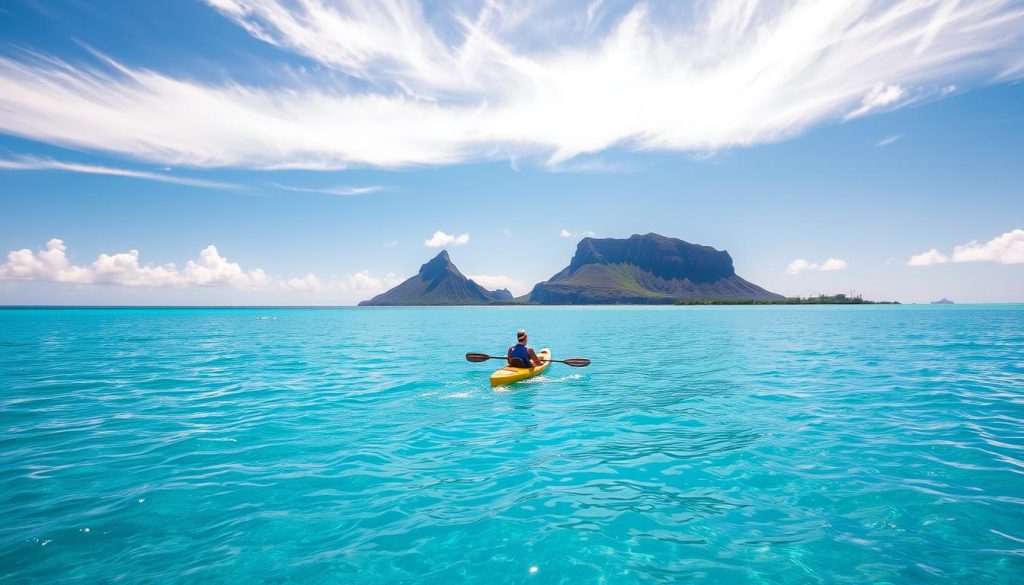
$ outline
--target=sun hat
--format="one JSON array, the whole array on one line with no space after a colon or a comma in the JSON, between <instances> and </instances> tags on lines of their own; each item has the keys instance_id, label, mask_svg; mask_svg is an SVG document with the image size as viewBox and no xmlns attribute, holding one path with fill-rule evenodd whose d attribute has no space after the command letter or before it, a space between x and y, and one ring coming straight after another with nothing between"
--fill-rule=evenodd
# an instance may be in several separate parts
<instances>
[{"instance_id":1,"label":"sun hat","mask_svg":"<svg viewBox=\"0 0 1024 585\"><path fill-rule=\"evenodd\" d=\"M517 338L518 340L522 340L527 338L527 333L525 329L520 329L517 333Z\"/></svg>"}]
</instances>

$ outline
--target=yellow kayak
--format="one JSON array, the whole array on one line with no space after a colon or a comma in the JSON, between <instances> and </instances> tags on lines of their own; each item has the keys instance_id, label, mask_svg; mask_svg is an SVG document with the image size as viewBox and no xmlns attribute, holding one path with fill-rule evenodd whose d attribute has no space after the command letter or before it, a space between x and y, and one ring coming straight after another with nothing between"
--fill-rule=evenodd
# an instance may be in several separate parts
<instances>
[{"instance_id":1,"label":"yellow kayak","mask_svg":"<svg viewBox=\"0 0 1024 585\"><path fill-rule=\"evenodd\" d=\"M541 365L528 368L524 368L507 366L499 369L490 375L490 382L492 387L504 385L534 377L544 372L551 363L548 361L544 361ZM546 347L536 354L541 360L551 360L551 351Z\"/></svg>"}]
</instances>

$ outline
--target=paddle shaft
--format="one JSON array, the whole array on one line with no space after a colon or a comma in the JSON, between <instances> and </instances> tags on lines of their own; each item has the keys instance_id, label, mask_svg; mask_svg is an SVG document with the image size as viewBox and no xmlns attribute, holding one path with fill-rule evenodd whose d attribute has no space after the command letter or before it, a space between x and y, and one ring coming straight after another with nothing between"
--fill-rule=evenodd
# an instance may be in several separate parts
<instances>
[{"instance_id":1,"label":"paddle shaft","mask_svg":"<svg viewBox=\"0 0 1024 585\"><path fill-rule=\"evenodd\" d=\"M584 367L590 363L590 360L585 358L571 358L567 360L563 360L541 359L540 361L544 362L561 363L569 365L573 367ZM491 356L486 354L468 353L466 357L468 361L481 361L484 359L495 359L508 360L509 358L505 356Z\"/></svg>"}]
</instances>

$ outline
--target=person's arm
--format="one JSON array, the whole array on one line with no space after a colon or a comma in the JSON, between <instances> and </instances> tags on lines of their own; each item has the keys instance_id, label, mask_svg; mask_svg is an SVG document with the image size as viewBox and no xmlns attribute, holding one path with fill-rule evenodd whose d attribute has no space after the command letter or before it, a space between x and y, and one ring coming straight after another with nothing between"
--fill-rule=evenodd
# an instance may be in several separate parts
<instances>
[{"instance_id":1,"label":"person's arm","mask_svg":"<svg viewBox=\"0 0 1024 585\"><path fill-rule=\"evenodd\" d=\"M512 352L513 348L514 347L510 346L507 351L506 357L507 365L511 366L512 362L511 363L512 356Z\"/></svg>"},{"instance_id":2,"label":"person's arm","mask_svg":"<svg viewBox=\"0 0 1024 585\"><path fill-rule=\"evenodd\" d=\"M528 350L529 356L534 366L538 366L542 363L540 359L537 355L531 346Z\"/></svg>"}]
</instances>

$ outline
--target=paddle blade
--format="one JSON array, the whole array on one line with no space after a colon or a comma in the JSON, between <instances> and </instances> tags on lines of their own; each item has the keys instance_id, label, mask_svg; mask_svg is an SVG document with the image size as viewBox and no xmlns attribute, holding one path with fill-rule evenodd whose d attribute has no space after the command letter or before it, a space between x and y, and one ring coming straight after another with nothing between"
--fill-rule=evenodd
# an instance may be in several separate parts
<instances>
[{"instance_id":1,"label":"paddle blade","mask_svg":"<svg viewBox=\"0 0 1024 585\"><path fill-rule=\"evenodd\" d=\"M562 361L564 363L572 367L585 367L591 364L591 360L586 358L570 358Z\"/></svg>"},{"instance_id":2,"label":"paddle blade","mask_svg":"<svg viewBox=\"0 0 1024 585\"><path fill-rule=\"evenodd\" d=\"M467 353L466 356L467 361L472 362L481 362L486 361L492 357L486 354L476 353Z\"/></svg>"}]
</instances>

